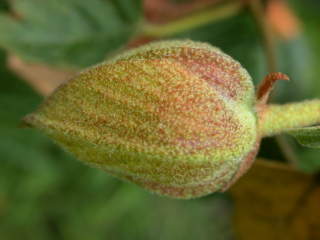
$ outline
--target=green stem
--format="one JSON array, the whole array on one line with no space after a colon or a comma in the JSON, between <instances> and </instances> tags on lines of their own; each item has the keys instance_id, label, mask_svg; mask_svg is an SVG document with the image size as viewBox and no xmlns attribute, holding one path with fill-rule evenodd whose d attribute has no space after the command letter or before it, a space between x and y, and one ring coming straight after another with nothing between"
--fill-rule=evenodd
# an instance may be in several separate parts
<instances>
[{"instance_id":1,"label":"green stem","mask_svg":"<svg viewBox=\"0 0 320 240\"><path fill-rule=\"evenodd\" d=\"M261 122L259 128L259 132L262 137L266 136L270 136L296 128L305 127L320 123L320 99L319 99L281 105L267 105L265 109L261 113Z\"/></svg>"},{"instance_id":2,"label":"green stem","mask_svg":"<svg viewBox=\"0 0 320 240\"><path fill-rule=\"evenodd\" d=\"M215 22L227 18L236 14L242 9L243 5L242 1L231 1L231 2L224 4L221 6L215 6L209 9L201 11L180 19L169 23L156 25L155 24L145 23L142 27L142 34L146 36L155 37L169 37L176 34L201 26L205 24Z\"/></svg>"}]
</instances>

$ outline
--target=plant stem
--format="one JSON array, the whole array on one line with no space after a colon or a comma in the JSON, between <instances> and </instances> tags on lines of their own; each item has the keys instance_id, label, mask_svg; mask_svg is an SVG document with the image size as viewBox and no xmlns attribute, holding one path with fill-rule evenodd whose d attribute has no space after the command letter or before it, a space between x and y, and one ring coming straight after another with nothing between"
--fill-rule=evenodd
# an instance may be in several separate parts
<instances>
[{"instance_id":1,"label":"plant stem","mask_svg":"<svg viewBox=\"0 0 320 240\"><path fill-rule=\"evenodd\" d=\"M215 6L206 10L201 11L172 22L165 24L161 24L157 25L155 24L145 23L142 28L142 34L146 36L153 37L169 37L176 34L201 26L205 24L215 22L227 18L236 14L242 9L243 5L242 1L234 0L236 1L231 1L220 6Z\"/></svg>"},{"instance_id":2,"label":"plant stem","mask_svg":"<svg viewBox=\"0 0 320 240\"><path fill-rule=\"evenodd\" d=\"M299 164L299 159L296 153L293 148L289 142L287 138L287 136L279 135L277 136L275 136L275 140L279 147L283 155L287 161L289 163L295 168L297 168Z\"/></svg>"},{"instance_id":3,"label":"plant stem","mask_svg":"<svg viewBox=\"0 0 320 240\"><path fill-rule=\"evenodd\" d=\"M296 128L304 127L320 123L320 99L315 99L317 100L312 100L295 103L286 104L280 105L267 105L262 113L262 123L259 127L259 131L262 136L270 136Z\"/></svg>"},{"instance_id":4,"label":"plant stem","mask_svg":"<svg viewBox=\"0 0 320 240\"><path fill-rule=\"evenodd\" d=\"M248 0L248 5L256 21L260 28L263 39L264 47L267 63L269 73L277 72L276 44L273 33L271 27L266 18L263 6L261 0ZM275 139L283 154L287 161L294 165L297 165L298 159L292 147L283 136L275 136Z\"/></svg>"},{"instance_id":5,"label":"plant stem","mask_svg":"<svg viewBox=\"0 0 320 240\"><path fill-rule=\"evenodd\" d=\"M276 44L274 39L274 35L272 31L271 26L269 25L265 15L264 9L261 0L248 0L248 4L253 15L256 21L260 28L263 40L265 53L267 62L267 65L269 73L278 71L277 70L277 59L275 50L276 48Z\"/></svg>"}]
</instances>

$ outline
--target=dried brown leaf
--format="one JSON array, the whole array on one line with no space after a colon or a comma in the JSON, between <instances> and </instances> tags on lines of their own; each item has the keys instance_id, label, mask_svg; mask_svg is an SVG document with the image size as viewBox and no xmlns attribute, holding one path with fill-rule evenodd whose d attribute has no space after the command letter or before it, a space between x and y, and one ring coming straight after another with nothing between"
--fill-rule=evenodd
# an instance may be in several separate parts
<instances>
[{"instance_id":1,"label":"dried brown leaf","mask_svg":"<svg viewBox=\"0 0 320 240\"><path fill-rule=\"evenodd\" d=\"M302 173L284 164L258 160L253 166L251 171L236 183L231 189L231 193L235 200L235 226L238 239L245 240L281 240L301 240L320 239L320 185L313 176Z\"/></svg>"}]
</instances>

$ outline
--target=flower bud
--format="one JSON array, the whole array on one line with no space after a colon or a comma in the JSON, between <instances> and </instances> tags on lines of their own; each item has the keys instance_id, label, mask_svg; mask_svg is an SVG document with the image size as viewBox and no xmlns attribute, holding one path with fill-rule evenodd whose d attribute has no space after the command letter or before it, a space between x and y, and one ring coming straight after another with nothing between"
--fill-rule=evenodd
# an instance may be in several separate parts
<instances>
[{"instance_id":1,"label":"flower bud","mask_svg":"<svg viewBox=\"0 0 320 240\"><path fill-rule=\"evenodd\" d=\"M233 179L243 162L256 148L257 130L256 124L254 87L247 71L236 61L218 49L207 44L189 41L164 41L150 44L130 51L111 60L90 68L86 70L56 90L35 113L28 115L24 120L30 125L41 129L68 151L84 162L102 169L114 176L133 182L155 193L177 198L194 198L224 189Z\"/></svg>"}]
</instances>

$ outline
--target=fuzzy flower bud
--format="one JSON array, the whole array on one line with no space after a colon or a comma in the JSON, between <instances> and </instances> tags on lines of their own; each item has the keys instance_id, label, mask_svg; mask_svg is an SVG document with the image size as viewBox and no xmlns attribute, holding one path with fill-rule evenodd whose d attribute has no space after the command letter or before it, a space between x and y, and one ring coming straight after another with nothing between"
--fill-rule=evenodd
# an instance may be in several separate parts
<instances>
[{"instance_id":1,"label":"fuzzy flower bud","mask_svg":"<svg viewBox=\"0 0 320 240\"><path fill-rule=\"evenodd\" d=\"M88 69L56 90L35 113L28 115L24 120L29 124L42 130L68 151L84 162L102 169L114 176L133 182L155 193L177 198L194 198L225 189L233 180L245 159L249 156L254 156L257 145L257 134L254 87L247 71L236 61L216 48L207 44L189 41L165 41L150 44L130 51L111 60Z\"/></svg>"}]
</instances>

